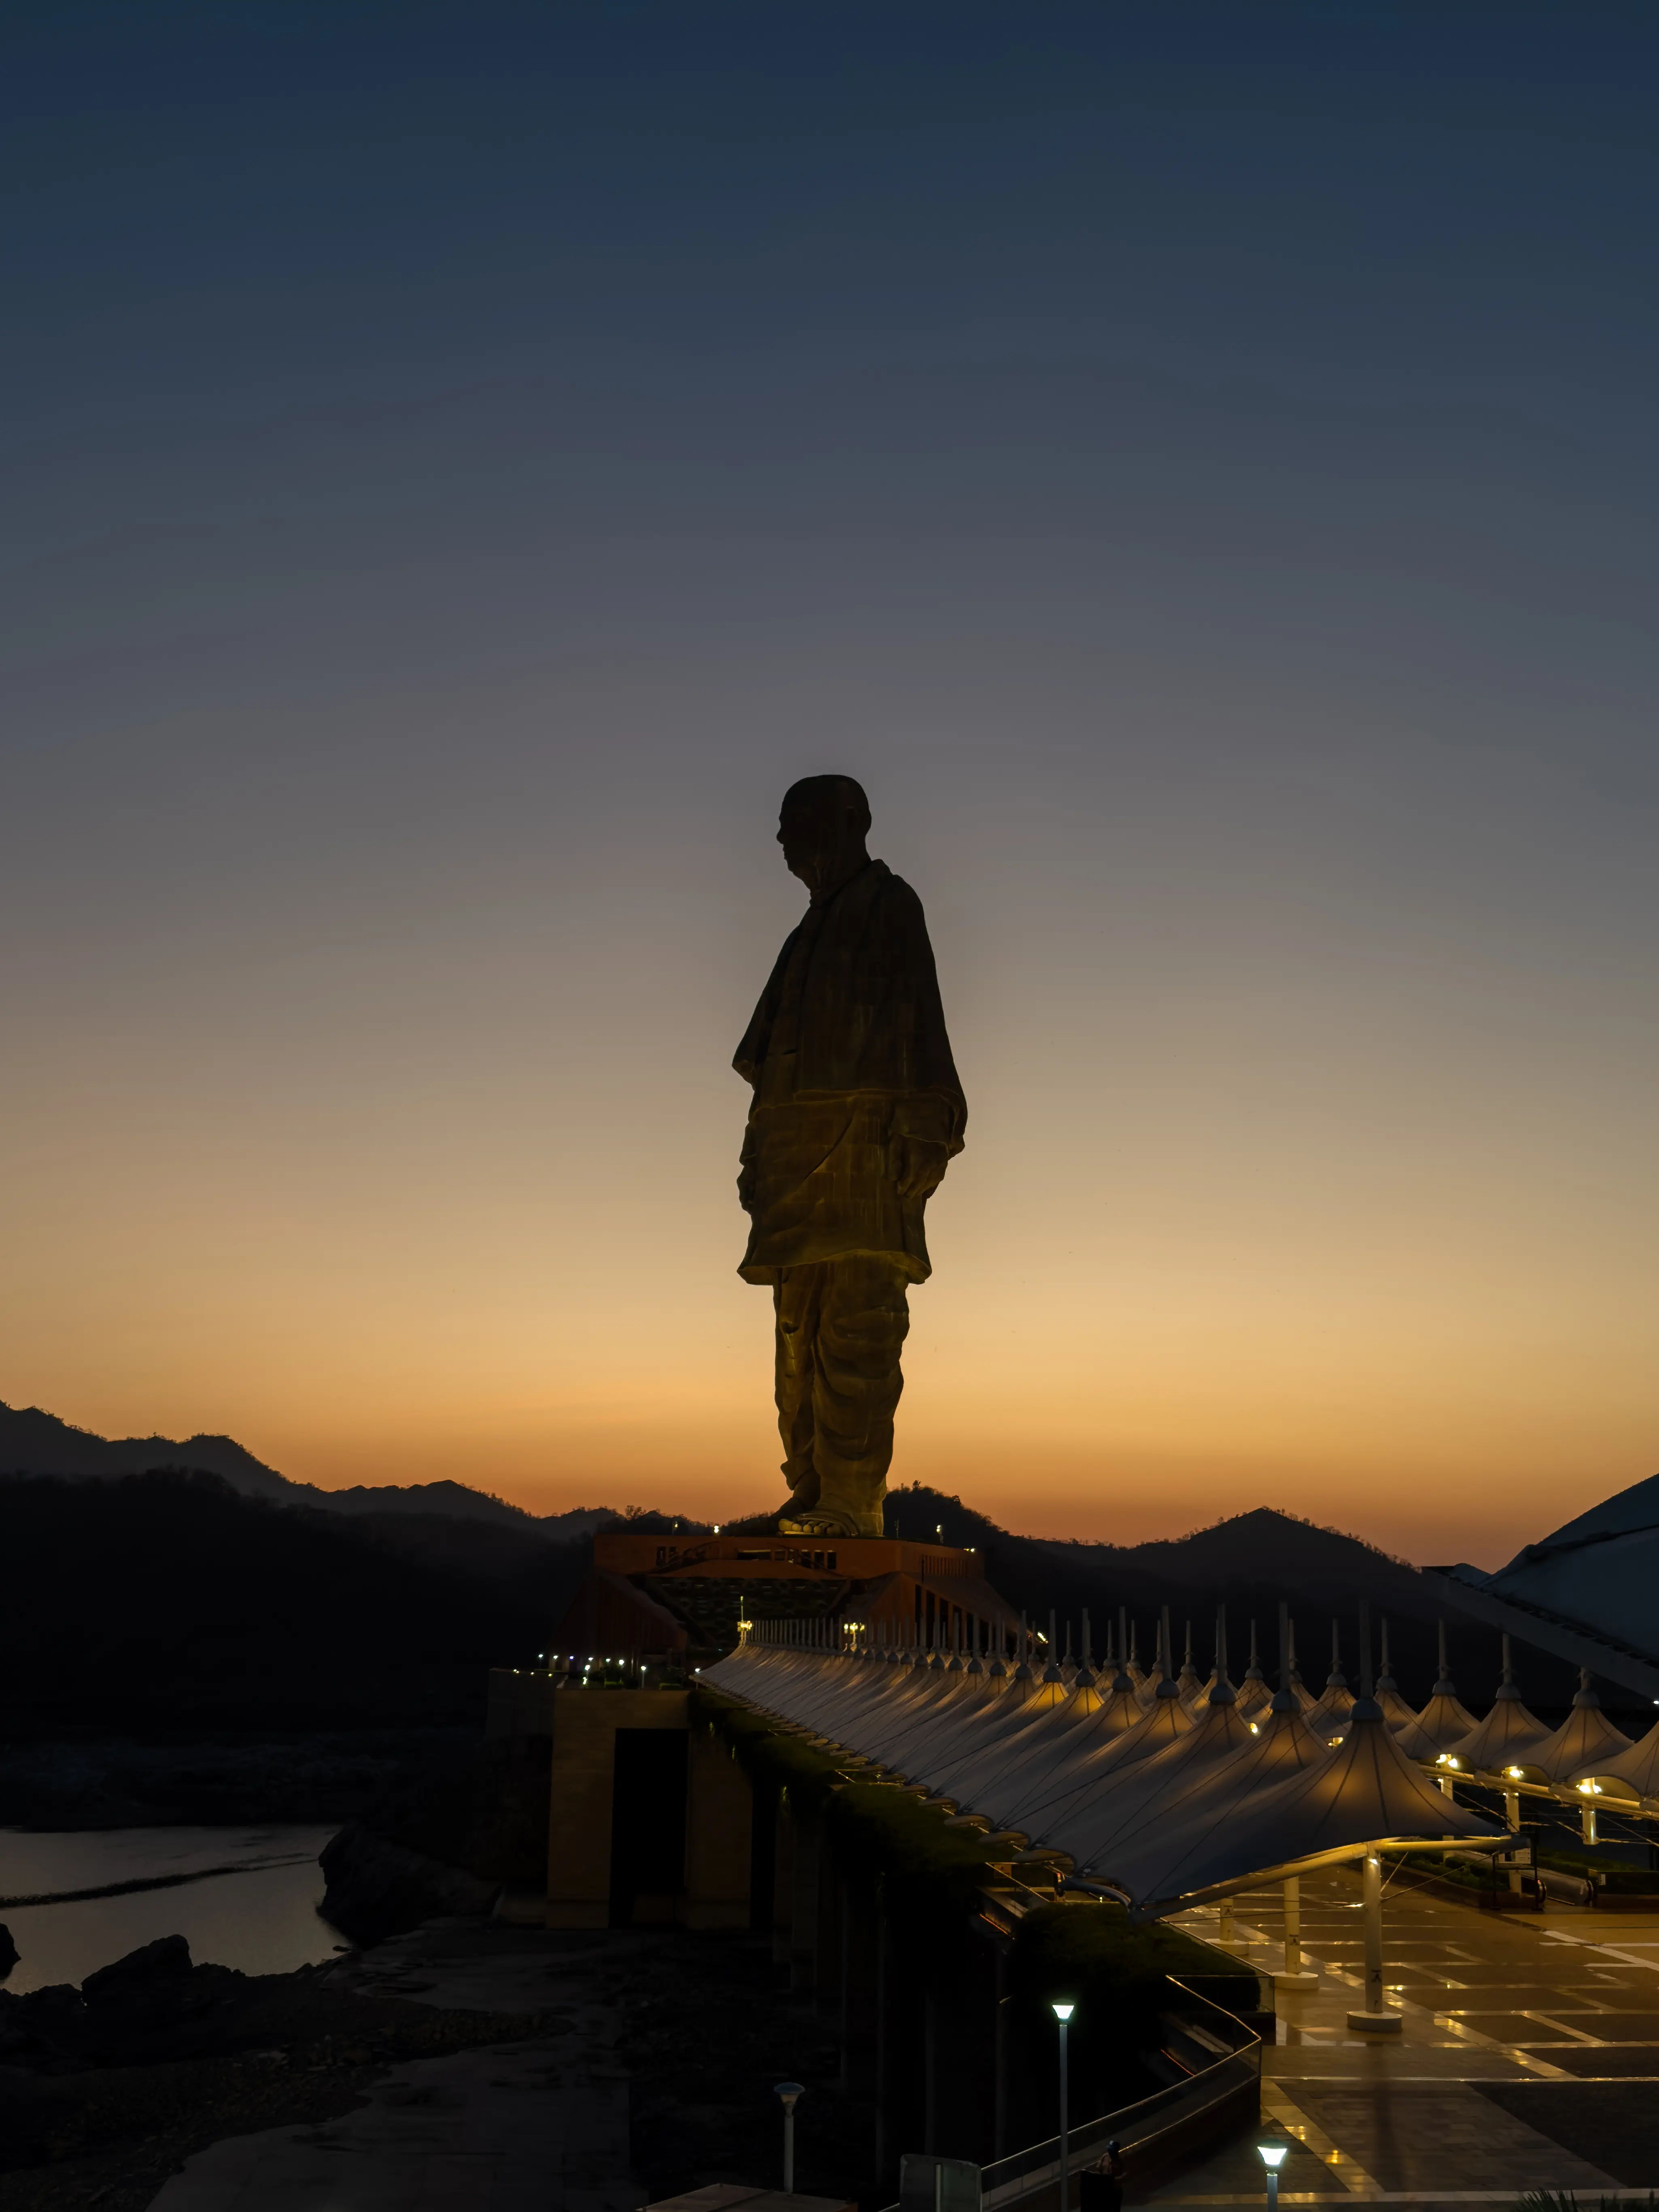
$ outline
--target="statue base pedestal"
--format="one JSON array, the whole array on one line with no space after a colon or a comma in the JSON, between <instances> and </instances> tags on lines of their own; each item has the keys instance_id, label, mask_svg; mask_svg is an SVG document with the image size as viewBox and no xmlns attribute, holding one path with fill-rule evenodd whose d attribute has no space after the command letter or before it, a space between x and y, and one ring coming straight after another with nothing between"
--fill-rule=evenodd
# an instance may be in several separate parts
<instances>
[{"instance_id":1,"label":"statue base pedestal","mask_svg":"<svg viewBox=\"0 0 1659 2212\"><path fill-rule=\"evenodd\" d=\"M784 1535L816 1537L820 1539L854 1538L863 1533L840 1515L826 1514L807 1514L798 1516L780 1516L776 1524L779 1534Z\"/></svg>"}]
</instances>

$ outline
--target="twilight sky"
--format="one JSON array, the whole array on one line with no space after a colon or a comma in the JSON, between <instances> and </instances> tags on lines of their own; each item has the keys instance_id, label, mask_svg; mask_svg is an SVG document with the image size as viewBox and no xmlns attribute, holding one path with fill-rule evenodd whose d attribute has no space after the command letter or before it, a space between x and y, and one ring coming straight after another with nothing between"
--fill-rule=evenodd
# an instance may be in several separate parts
<instances>
[{"instance_id":1,"label":"twilight sky","mask_svg":"<svg viewBox=\"0 0 1659 2212\"><path fill-rule=\"evenodd\" d=\"M968 1146L929 1213L936 1278L916 1295L894 1479L935 1481L1018 1528L1139 1540L1264 1502L1358 1531L1414 1558L1487 1563L1659 1465L1655 530L1659 374L1659 15L1647 6L881 3L115 5L15 10L0 45L0 195L4 226L0 1395L108 1433L228 1431L289 1474L327 1484L455 1476L538 1509L631 1499L726 1515L778 1502L768 1294L741 1285L734 1171L746 1095L728 1060L801 895L771 842L784 785L830 769L866 782L881 854L925 900L970 1113Z\"/></svg>"}]
</instances>

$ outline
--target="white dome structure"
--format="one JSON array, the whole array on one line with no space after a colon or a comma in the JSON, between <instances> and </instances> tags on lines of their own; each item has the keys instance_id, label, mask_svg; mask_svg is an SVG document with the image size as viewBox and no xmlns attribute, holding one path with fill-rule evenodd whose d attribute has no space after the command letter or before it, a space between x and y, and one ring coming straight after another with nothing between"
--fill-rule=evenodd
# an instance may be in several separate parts
<instances>
[{"instance_id":1,"label":"white dome structure","mask_svg":"<svg viewBox=\"0 0 1659 2212\"><path fill-rule=\"evenodd\" d=\"M1659 1583L1659 1474L1616 1494L1523 1550L1504 1568L1491 1575L1466 1563L1424 1571L1459 1609L1659 1703L1659 1611L1651 1595Z\"/></svg>"}]
</instances>

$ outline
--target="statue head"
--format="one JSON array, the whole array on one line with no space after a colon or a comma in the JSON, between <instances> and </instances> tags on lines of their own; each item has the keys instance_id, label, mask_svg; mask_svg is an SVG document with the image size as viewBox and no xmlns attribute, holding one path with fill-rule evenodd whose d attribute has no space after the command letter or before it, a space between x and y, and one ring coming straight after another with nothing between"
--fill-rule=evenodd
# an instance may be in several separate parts
<instances>
[{"instance_id":1,"label":"statue head","mask_svg":"<svg viewBox=\"0 0 1659 2212\"><path fill-rule=\"evenodd\" d=\"M867 799L861 786L851 777L832 775L804 778L788 788L782 803L777 835L788 870L806 884L814 898L836 888L869 859L865 841L872 821Z\"/></svg>"}]
</instances>

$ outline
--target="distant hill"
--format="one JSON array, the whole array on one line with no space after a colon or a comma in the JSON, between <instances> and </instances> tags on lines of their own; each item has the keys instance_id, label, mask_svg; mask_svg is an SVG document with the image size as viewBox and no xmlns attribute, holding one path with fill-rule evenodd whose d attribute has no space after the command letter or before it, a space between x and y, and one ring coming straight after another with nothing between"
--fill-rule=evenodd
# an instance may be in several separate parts
<instances>
[{"instance_id":1,"label":"distant hill","mask_svg":"<svg viewBox=\"0 0 1659 2212\"><path fill-rule=\"evenodd\" d=\"M533 1519L524 1532L489 1522L404 1511L346 1515L289 1507L238 1492L220 1475L162 1470L97 1481L41 1476L0 1478L0 1732L15 1737L65 1731L193 1733L207 1729L307 1730L481 1723L489 1667L535 1665L592 1556L586 1539L550 1544Z\"/></svg>"},{"instance_id":2,"label":"distant hill","mask_svg":"<svg viewBox=\"0 0 1659 2212\"><path fill-rule=\"evenodd\" d=\"M1170 1605L1178 1639L1191 1620L1195 1652L1207 1673L1216 1606L1227 1605L1233 1671L1243 1671L1254 1620L1264 1666L1275 1665L1278 1601L1291 1603L1304 1680L1322 1685L1329 1665L1333 1619L1339 1624L1346 1671L1357 1674L1357 1612L1361 1599L1389 1623L1395 1672L1407 1695L1420 1704L1433 1677L1436 1620L1446 1619L1453 1674L1473 1699L1485 1700L1498 1679L1498 1636L1488 1627L1452 1610L1412 1566L1357 1537L1264 1506L1177 1539L1127 1547L1024 1536L1007 1530L947 1493L915 1485L888 1495L888 1533L978 1549L994 1588L1042 1623L1051 1607L1078 1635L1087 1607L1097 1649L1121 1606L1137 1626L1142 1661L1150 1659L1158 1607ZM328 1491L288 1480L228 1437L105 1440L40 1410L0 1407L0 1474L60 1477L72 1489L95 1479L127 1492L126 1479L159 1468L196 1469L251 1506L290 1508L292 1518L356 1533L374 1555L378 1576L391 1564L497 1590L511 1620L519 1594L574 1588L593 1529L625 1518L599 1506L540 1517L456 1480ZM1565 1707L1576 1682L1571 1668L1547 1654L1517 1650L1522 1688L1532 1705ZM53 1508L67 1528L115 1525L71 1497ZM682 1516L629 1508L625 1524L642 1530L701 1525ZM79 1613L68 1595L56 1632L43 1616L41 1650L78 1627ZM0 1526L0 1597L12 1601L17 1585ZM532 1595L538 1649L560 1612ZM169 1499L166 1488L132 1494L121 1512L136 1516L140 1497ZM270 1529L291 1516L280 1513L257 1525Z\"/></svg>"},{"instance_id":3,"label":"distant hill","mask_svg":"<svg viewBox=\"0 0 1659 2212\"><path fill-rule=\"evenodd\" d=\"M545 1540L563 1542L587 1536L617 1516L613 1508L573 1509L562 1514L538 1516L488 1493L447 1479L424 1484L376 1486L356 1486L344 1490L324 1491L311 1486L287 1484L288 1502L349 1515L442 1516L489 1522Z\"/></svg>"},{"instance_id":4,"label":"distant hill","mask_svg":"<svg viewBox=\"0 0 1659 2212\"><path fill-rule=\"evenodd\" d=\"M1376 1630L1389 1620L1394 1670L1407 1697L1420 1705L1434 1679L1437 1621L1445 1619L1452 1673L1472 1701L1485 1703L1498 1678L1498 1638L1489 1627L1451 1609L1414 1567L1357 1537L1267 1508L1256 1508L1178 1539L1127 1546L1030 1537L1009 1532L953 1497L920 1485L889 1492L885 1521L888 1533L924 1541L939 1532L945 1542L979 1551L994 1588L1044 1626L1050 1607L1078 1635L1083 1610L1089 1608L1097 1653L1122 1606L1138 1628L1140 1661L1149 1664L1159 1608L1168 1603L1178 1646L1189 1620L1201 1673L1210 1668L1216 1607L1227 1606L1231 1662L1236 1679L1246 1664L1251 1623L1256 1624L1261 1662L1272 1675L1277 1659L1277 1607L1282 1598L1291 1608L1301 1674L1310 1686L1322 1686L1329 1669L1334 1620L1338 1626L1345 1673L1357 1684L1358 1605L1367 1601ZM1575 1673L1550 1654L1516 1648L1520 1677L1529 1704L1566 1707L1576 1685ZM1609 1705L1624 1699L1602 1686Z\"/></svg>"},{"instance_id":5,"label":"distant hill","mask_svg":"<svg viewBox=\"0 0 1659 2212\"><path fill-rule=\"evenodd\" d=\"M39 1408L15 1409L0 1402L0 1474L38 1474L82 1478L119 1476L162 1466L188 1467L218 1475L244 1494L276 1499L297 1487L228 1437L198 1435L179 1442L158 1436L110 1440L70 1425Z\"/></svg>"},{"instance_id":6,"label":"distant hill","mask_svg":"<svg viewBox=\"0 0 1659 2212\"><path fill-rule=\"evenodd\" d=\"M0 1474L58 1476L73 1479L110 1479L168 1467L216 1474L241 1494L274 1503L348 1515L413 1514L489 1522L558 1543L588 1534L616 1516L614 1507L594 1507L541 1517L453 1480L406 1486L356 1486L331 1491L291 1480L258 1460L232 1437L199 1434L180 1441L157 1436L106 1440L38 1408L15 1409L0 1403Z\"/></svg>"}]
</instances>

